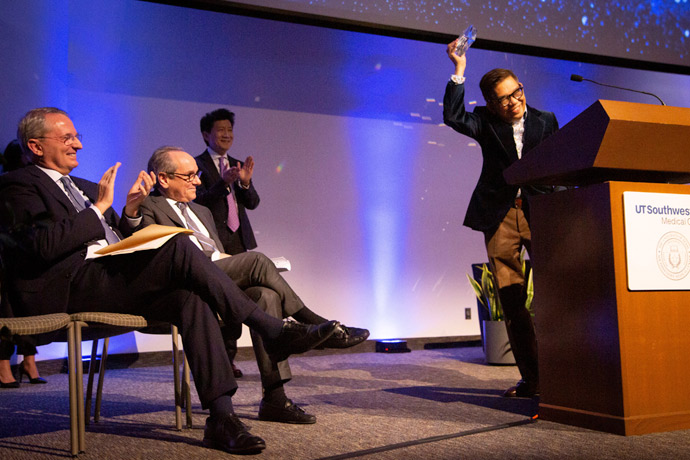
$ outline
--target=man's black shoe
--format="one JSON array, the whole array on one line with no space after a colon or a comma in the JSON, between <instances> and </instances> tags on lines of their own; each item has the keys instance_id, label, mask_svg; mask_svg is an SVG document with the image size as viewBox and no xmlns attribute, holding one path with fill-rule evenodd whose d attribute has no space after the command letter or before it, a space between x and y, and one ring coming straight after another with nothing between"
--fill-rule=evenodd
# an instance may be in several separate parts
<instances>
[{"instance_id":1,"label":"man's black shoe","mask_svg":"<svg viewBox=\"0 0 690 460\"><path fill-rule=\"evenodd\" d=\"M278 362L283 361L293 354L297 354L305 352L319 345L328 339L334 333L336 328L340 324L336 321L330 321L317 325L307 325L293 321L284 321L280 335L276 339L270 340L264 340L264 346L266 351L273 362Z\"/></svg>"},{"instance_id":2,"label":"man's black shoe","mask_svg":"<svg viewBox=\"0 0 690 460\"><path fill-rule=\"evenodd\" d=\"M232 454L253 454L261 452L266 446L265 441L261 438L251 434L235 414L227 414L217 417L207 417L203 443L206 447L225 451Z\"/></svg>"},{"instance_id":3,"label":"man's black shoe","mask_svg":"<svg viewBox=\"0 0 690 460\"><path fill-rule=\"evenodd\" d=\"M316 423L316 418L314 415L308 414L301 408L288 399L282 404L270 403L262 399L259 410L259 420L293 424L312 424Z\"/></svg>"},{"instance_id":4,"label":"man's black shoe","mask_svg":"<svg viewBox=\"0 0 690 460\"><path fill-rule=\"evenodd\" d=\"M363 342L368 338L370 334L369 330L365 329L350 327L340 324L335 330L334 334L323 343L319 348L348 348L359 344Z\"/></svg>"},{"instance_id":5,"label":"man's black shoe","mask_svg":"<svg viewBox=\"0 0 690 460\"><path fill-rule=\"evenodd\" d=\"M503 393L503 397L514 398L530 398L535 397L540 395L538 387L535 385L531 385L527 382L521 379L516 385L510 388Z\"/></svg>"}]
</instances>

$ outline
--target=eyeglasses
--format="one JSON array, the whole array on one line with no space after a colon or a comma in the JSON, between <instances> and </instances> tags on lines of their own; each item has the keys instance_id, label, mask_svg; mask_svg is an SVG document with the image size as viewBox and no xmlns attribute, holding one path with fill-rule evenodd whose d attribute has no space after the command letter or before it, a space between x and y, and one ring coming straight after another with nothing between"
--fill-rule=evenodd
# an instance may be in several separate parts
<instances>
[{"instance_id":1,"label":"eyeglasses","mask_svg":"<svg viewBox=\"0 0 690 460\"><path fill-rule=\"evenodd\" d=\"M175 173L177 172L170 173L166 173L170 176L177 177L184 180L189 183L191 183L196 179L201 177L202 171L198 171L196 172L187 174Z\"/></svg>"},{"instance_id":2,"label":"eyeglasses","mask_svg":"<svg viewBox=\"0 0 690 460\"><path fill-rule=\"evenodd\" d=\"M524 93L524 89L522 84L521 83L517 89L509 95L496 99L493 101L502 107L507 107L510 103L511 98L518 100L522 99Z\"/></svg>"},{"instance_id":3,"label":"eyeglasses","mask_svg":"<svg viewBox=\"0 0 690 460\"><path fill-rule=\"evenodd\" d=\"M45 136L37 137L37 139L53 139L61 141L66 145L68 146L74 144L77 139L80 143L82 140L84 135L80 134L73 135L71 134L67 134L67 135L59 137Z\"/></svg>"}]
</instances>

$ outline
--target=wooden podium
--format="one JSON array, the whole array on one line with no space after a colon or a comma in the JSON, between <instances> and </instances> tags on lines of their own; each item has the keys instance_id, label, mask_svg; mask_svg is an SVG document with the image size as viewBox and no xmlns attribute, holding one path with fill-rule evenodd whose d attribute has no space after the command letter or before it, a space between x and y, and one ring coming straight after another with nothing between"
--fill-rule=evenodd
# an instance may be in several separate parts
<instances>
[{"instance_id":1,"label":"wooden podium","mask_svg":"<svg viewBox=\"0 0 690 460\"><path fill-rule=\"evenodd\" d=\"M532 261L535 268L535 326L537 331L541 393L539 415L541 419L625 435L632 435L690 428L690 291L629 291L627 281L623 195L625 191L690 194L690 186L669 184L690 182L690 109L610 101L598 101L504 172L507 181L516 184L578 185L570 190L530 198L532 241Z\"/></svg>"}]
</instances>

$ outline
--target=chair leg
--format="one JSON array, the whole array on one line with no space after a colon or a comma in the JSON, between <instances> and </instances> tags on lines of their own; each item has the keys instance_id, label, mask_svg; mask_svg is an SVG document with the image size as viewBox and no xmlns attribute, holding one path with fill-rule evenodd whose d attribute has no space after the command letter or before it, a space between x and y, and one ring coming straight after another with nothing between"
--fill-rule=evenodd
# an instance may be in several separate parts
<instances>
[{"instance_id":1,"label":"chair leg","mask_svg":"<svg viewBox=\"0 0 690 460\"><path fill-rule=\"evenodd\" d=\"M176 429L181 432L182 428L182 421L181 408L183 401L180 385L179 364L179 358L180 354L179 351L178 330L175 325L171 325L172 351L172 357L174 388L175 410L175 417Z\"/></svg>"},{"instance_id":2,"label":"chair leg","mask_svg":"<svg viewBox=\"0 0 690 460\"><path fill-rule=\"evenodd\" d=\"M82 351L81 343L82 337L81 327L86 324L82 322L76 321L74 323L74 336L75 364L74 369L76 370L75 375L78 417L79 441L79 452L85 452L85 431L84 408L83 374Z\"/></svg>"},{"instance_id":3,"label":"chair leg","mask_svg":"<svg viewBox=\"0 0 690 460\"><path fill-rule=\"evenodd\" d=\"M80 414L78 407L76 368L76 349L75 330L74 323L70 323L67 328L68 377L69 387L70 423L70 439L71 453L72 457L76 457L80 451L80 439L79 422Z\"/></svg>"},{"instance_id":4,"label":"chair leg","mask_svg":"<svg viewBox=\"0 0 690 460\"><path fill-rule=\"evenodd\" d=\"M89 364L89 373L88 377L85 404L85 425L90 424L91 412L92 393L96 361L98 344L99 340L94 338L93 342L91 356Z\"/></svg>"},{"instance_id":5,"label":"chair leg","mask_svg":"<svg viewBox=\"0 0 690 460\"><path fill-rule=\"evenodd\" d=\"M184 383L182 386L183 395L184 395L186 403L186 424L187 428L191 429L193 425L192 420L191 396L190 383L190 368L188 362L184 353L182 353L183 363L184 361L183 375Z\"/></svg>"},{"instance_id":6,"label":"chair leg","mask_svg":"<svg viewBox=\"0 0 690 460\"><path fill-rule=\"evenodd\" d=\"M105 337L103 341L103 346L100 363L96 397L96 402L94 414L94 422L98 423L100 419L100 414L102 399L102 393L104 382L107 364L109 341L109 337Z\"/></svg>"}]
</instances>

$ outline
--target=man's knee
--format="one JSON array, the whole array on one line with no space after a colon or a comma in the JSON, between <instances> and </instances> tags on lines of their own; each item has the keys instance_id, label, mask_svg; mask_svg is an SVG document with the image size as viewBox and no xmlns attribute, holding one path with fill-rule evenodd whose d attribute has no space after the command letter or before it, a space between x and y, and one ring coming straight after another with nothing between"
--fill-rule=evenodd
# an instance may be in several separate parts
<instances>
[{"instance_id":1,"label":"man's knee","mask_svg":"<svg viewBox=\"0 0 690 460\"><path fill-rule=\"evenodd\" d=\"M270 268L274 268L274 265L270 258L268 258L264 253L251 251L247 253L254 255L253 256L254 263L260 268L263 269Z\"/></svg>"},{"instance_id":2,"label":"man's knee","mask_svg":"<svg viewBox=\"0 0 690 460\"><path fill-rule=\"evenodd\" d=\"M261 310L274 317L278 318L282 318L282 308L280 296L273 290L262 286L254 286L245 290L245 293L258 305Z\"/></svg>"}]
</instances>

